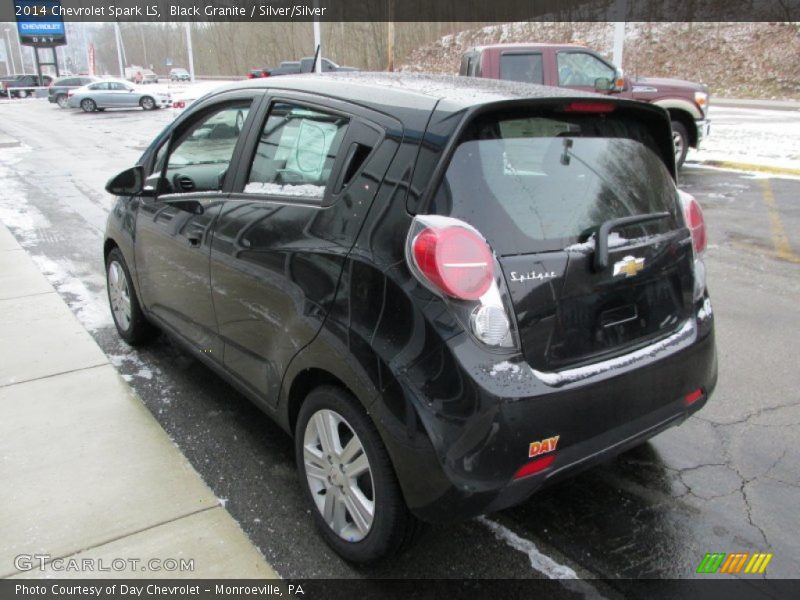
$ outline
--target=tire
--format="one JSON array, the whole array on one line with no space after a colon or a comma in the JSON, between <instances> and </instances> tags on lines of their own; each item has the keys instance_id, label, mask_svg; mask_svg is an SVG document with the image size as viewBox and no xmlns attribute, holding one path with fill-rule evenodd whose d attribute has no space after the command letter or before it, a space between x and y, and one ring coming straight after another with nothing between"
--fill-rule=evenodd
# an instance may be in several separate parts
<instances>
[{"instance_id":1,"label":"tire","mask_svg":"<svg viewBox=\"0 0 800 600\"><path fill-rule=\"evenodd\" d=\"M140 99L139 106L144 110L152 110L156 108L156 102L151 96L145 96Z\"/></svg>"},{"instance_id":2,"label":"tire","mask_svg":"<svg viewBox=\"0 0 800 600\"><path fill-rule=\"evenodd\" d=\"M22 99L27 98L27 97L29 94L27 90L21 90L16 93L17 97Z\"/></svg>"},{"instance_id":3,"label":"tire","mask_svg":"<svg viewBox=\"0 0 800 600\"><path fill-rule=\"evenodd\" d=\"M97 104L91 99L87 98L80 101L80 106L83 111L88 113L93 112L97 109Z\"/></svg>"},{"instance_id":4,"label":"tire","mask_svg":"<svg viewBox=\"0 0 800 600\"><path fill-rule=\"evenodd\" d=\"M422 525L409 511L404 501L388 454L373 423L359 402L342 388L326 385L314 389L306 398L300 410L295 430L295 452L300 479L318 530L328 545L344 559L354 563L372 563L402 551L414 541ZM324 451L323 439L335 439L332 450ZM348 477L348 466L352 470L367 469L354 477ZM323 514L327 506L331 508L328 519ZM354 510L356 499L363 510ZM324 436L319 435L320 427L328 433ZM372 509L371 522L369 513L370 503ZM361 518L352 518L355 512Z\"/></svg>"},{"instance_id":5,"label":"tire","mask_svg":"<svg viewBox=\"0 0 800 600\"><path fill-rule=\"evenodd\" d=\"M107 291L113 320L120 337L129 344L133 346L139 345L151 339L156 331L152 324L147 320L141 309L132 281L129 270L122 254L118 248L114 248L108 255L106 263Z\"/></svg>"},{"instance_id":6,"label":"tire","mask_svg":"<svg viewBox=\"0 0 800 600\"><path fill-rule=\"evenodd\" d=\"M671 121L673 140L675 147L675 155L676 167L680 168L684 163L689 147L689 136L686 127L679 121Z\"/></svg>"},{"instance_id":7,"label":"tire","mask_svg":"<svg viewBox=\"0 0 800 600\"><path fill-rule=\"evenodd\" d=\"M67 95L63 94L59 94L56 98L56 103L60 109L66 109L68 106L68 99Z\"/></svg>"}]
</instances>

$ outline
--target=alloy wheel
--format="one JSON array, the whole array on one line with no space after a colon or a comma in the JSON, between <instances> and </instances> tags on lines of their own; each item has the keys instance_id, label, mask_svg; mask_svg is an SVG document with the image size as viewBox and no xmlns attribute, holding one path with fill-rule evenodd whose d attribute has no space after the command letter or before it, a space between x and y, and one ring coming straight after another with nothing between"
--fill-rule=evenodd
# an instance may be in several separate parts
<instances>
[{"instance_id":1,"label":"alloy wheel","mask_svg":"<svg viewBox=\"0 0 800 600\"><path fill-rule=\"evenodd\" d=\"M341 538L350 542L358 542L365 538L371 529L375 513L374 485L371 467L363 445L353 429L343 416L332 410L324 409L313 413L305 428L303 449L305 472L314 502L329 527Z\"/></svg>"},{"instance_id":2,"label":"alloy wheel","mask_svg":"<svg viewBox=\"0 0 800 600\"><path fill-rule=\"evenodd\" d=\"M107 281L108 283L108 291L111 308L114 319L120 329L127 331L130 326L131 320L131 305L130 290L127 278L121 264L116 261L111 261L108 267Z\"/></svg>"}]
</instances>

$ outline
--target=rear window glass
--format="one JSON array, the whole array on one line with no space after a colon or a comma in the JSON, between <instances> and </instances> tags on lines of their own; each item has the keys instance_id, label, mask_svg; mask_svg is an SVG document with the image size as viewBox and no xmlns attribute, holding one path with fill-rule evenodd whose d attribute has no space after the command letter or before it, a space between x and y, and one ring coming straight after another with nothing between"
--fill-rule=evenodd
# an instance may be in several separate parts
<instances>
[{"instance_id":1,"label":"rear window glass","mask_svg":"<svg viewBox=\"0 0 800 600\"><path fill-rule=\"evenodd\" d=\"M517 81L530 83L543 84L542 55L537 53L528 53L526 54L502 54L500 60L500 78L506 80Z\"/></svg>"},{"instance_id":2,"label":"rear window glass","mask_svg":"<svg viewBox=\"0 0 800 600\"><path fill-rule=\"evenodd\" d=\"M652 142L646 129L637 122L615 117L577 116L573 117L531 116L503 119L486 119L473 125L457 148L428 212L461 218L479 229L500 255L561 249L589 238L604 221L614 218L665 211L672 213L673 218L634 226L618 232L621 236L631 238L667 231L676 227L677 209L675 185L665 165L651 149Z\"/></svg>"}]
</instances>

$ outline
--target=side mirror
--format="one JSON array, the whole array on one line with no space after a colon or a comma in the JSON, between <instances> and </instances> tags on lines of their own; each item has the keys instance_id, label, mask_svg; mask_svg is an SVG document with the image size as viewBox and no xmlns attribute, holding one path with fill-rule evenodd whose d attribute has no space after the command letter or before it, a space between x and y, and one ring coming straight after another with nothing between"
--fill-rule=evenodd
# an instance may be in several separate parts
<instances>
[{"instance_id":1,"label":"side mirror","mask_svg":"<svg viewBox=\"0 0 800 600\"><path fill-rule=\"evenodd\" d=\"M142 192L144 185L144 170L142 166L136 166L125 170L110 179L107 183L105 188L108 193L117 196L128 196L137 195Z\"/></svg>"},{"instance_id":2,"label":"side mirror","mask_svg":"<svg viewBox=\"0 0 800 600\"><path fill-rule=\"evenodd\" d=\"M599 77L594 80L594 87L595 91L601 92L605 92L613 90L614 83L609 78L603 77Z\"/></svg>"}]
</instances>

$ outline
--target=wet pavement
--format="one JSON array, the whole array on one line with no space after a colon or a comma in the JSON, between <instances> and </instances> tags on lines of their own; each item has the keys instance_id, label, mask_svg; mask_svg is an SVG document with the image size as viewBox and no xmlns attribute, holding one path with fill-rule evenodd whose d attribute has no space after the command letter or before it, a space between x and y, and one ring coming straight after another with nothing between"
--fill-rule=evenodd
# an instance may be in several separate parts
<instances>
[{"instance_id":1,"label":"wet pavement","mask_svg":"<svg viewBox=\"0 0 800 600\"><path fill-rule=\"evenodd\" d=\"M118 340L106 308L101 250L103 225L112 200L102 191L106 178L133 163L147 143L171 118L169 112L111 111L96 114L62 111L42 100L0 104L0 131L21 141L21 147L0 149L0 218L12 231L176 443L275 568L283 577L543 577L573 571L580 577L692 577L705 552L773 552L767 577L797 577L800 560L800 540L796 537L800 487L800 379L797 368L800 351L800 240L800 180L768 178L692 166L681 172L681 186L698 197L705 211L710 243L707 258L720 364L719 385L708 405L694 417L611 462L545 490L518 507L454 526L431 527L410 552L376 568L356 569L340 560L317 538L296 477L291 441L272 422L211 372L181 352L165 337L136 352Z\"/></svg>"}]
</instances>

